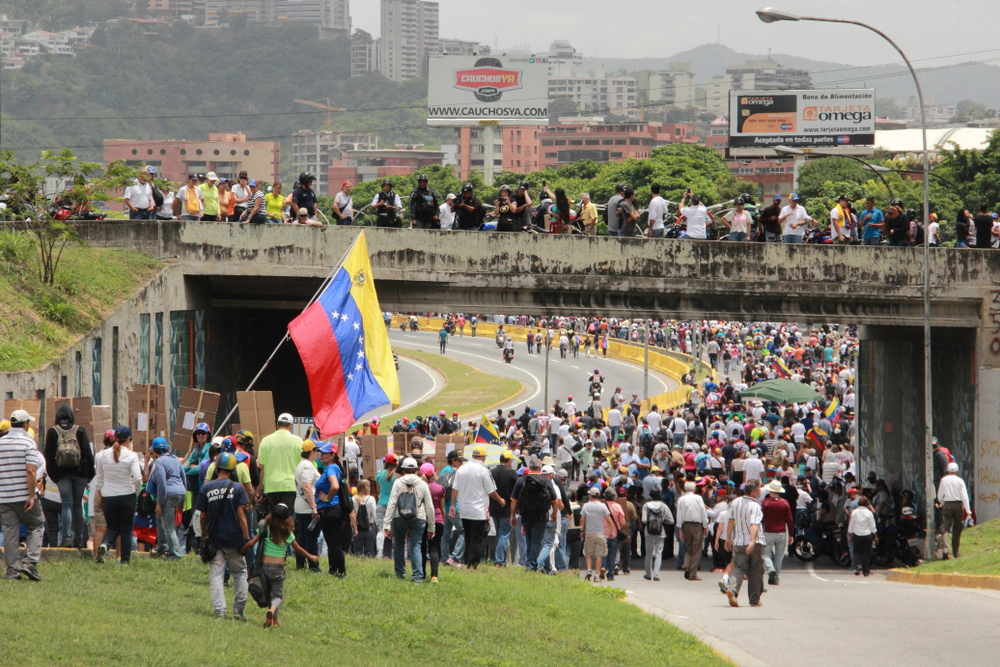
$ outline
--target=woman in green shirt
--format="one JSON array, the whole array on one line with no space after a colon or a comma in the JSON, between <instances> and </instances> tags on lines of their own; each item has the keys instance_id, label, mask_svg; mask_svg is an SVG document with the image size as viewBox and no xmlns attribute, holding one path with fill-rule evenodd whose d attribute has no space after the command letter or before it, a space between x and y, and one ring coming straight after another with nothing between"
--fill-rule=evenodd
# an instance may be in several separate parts
<instances>
[{"instance_id":1,"label":"woman in green shirt","mask_svg":"<svg viewBox=\"0 0 1000 667\"><path fill-rule=\"evenodd\" d=\"M265 195L265 201L267 217L269 223L284 223L288 222L283 213L285 203L285 199L282 193L282 186L280 182L275 182L272 186L272 191Z\"/></svg>"}]
</instances>

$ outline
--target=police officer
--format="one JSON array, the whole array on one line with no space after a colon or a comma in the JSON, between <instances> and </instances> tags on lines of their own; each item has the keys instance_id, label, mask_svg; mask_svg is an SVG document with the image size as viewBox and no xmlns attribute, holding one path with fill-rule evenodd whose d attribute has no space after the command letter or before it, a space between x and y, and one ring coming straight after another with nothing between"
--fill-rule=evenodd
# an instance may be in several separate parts
<instances>
[{"instance_id":1,"label":"police officer","mask_svg":"<svg viewBox=\"0 0 1000 667\"><path fill-rule=\"evenodd\" d=\"M376 212L377 218L377 227L391 227L400 228L400 223L399 212L402 208L400 197L396 193L392 191L393 184L391 180L387 179L383 179L381 186L381 191L376 194L371 204L372 210Z\"/></svg>"},{"instance_id":2,"label":"police officer","mask_svg":"<svg viewBox=\"0 0 1000 667\"><path fill-rule=\"evenodd\" d=\"M303 171L299 176L297 185L293 188L292 199L293 218L298 220L299 209L304 208L309 212L309 218L317 218L317 213L316 204L318 199L312 186L316 179L315 175Z\"/></svg>"},{"instance_id":3,"label":"police officer","mask_svg":"<svg viewBox=\"0 0 1000 667\"><path fill-rule=\"evenodd\" d=\"M439 204L435 192L428 187L428 176L422 173L417 177L418 186L411 193L409 199L409 213L411 221L411 228L422 229L440 229Z\"/></svg>"},{"instance_id":4,"label":"police officer","mask_svg":"<svg viewBox=\"0 0 1000 667\"><path fill-rule=\"evenodd\" d=\"M474 189L471 183L465 182L461 189L461 195L456 206L456 228L464 230L476 230L480 227L484 214L482 210L482 203L473 193Z\"/></svg>"}]
</instances>

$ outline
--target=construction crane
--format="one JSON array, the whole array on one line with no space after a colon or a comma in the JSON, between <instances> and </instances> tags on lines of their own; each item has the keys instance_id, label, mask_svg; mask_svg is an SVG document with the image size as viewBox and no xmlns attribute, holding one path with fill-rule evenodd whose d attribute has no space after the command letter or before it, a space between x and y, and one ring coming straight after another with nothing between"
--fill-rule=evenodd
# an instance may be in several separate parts
<instances>
[{"instance_id":1,"label":"construction crane","mask_svg":"<svg viewBox=\"0 0 1000 667\"><path fill-rule=\"evenodd\" d=\"M319 102L295 99L294 102L322 109L326 111L325 118L325 124L328 130L331 126L331 112L337 111L346 114L347 110L343 108L335 108L330 105L330 98L325 98L326 104Z\"/></svg>"}]
</instances>

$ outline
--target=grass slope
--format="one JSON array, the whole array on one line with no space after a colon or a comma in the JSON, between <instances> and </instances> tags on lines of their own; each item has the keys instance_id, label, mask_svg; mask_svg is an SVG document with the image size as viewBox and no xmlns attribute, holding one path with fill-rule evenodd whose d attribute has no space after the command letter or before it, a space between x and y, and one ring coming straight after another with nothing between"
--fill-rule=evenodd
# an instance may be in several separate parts
<instances>
[{"instance_id":1,"label":"grass slope","mask_svg":"<svg viewBox=\"0 0 1000 667\"><path fill-rule=\"evenodd\" d=\"M38 369L61 354L66 348L102 321L140 286L160 269L161 263L138 253L74 246L66 247L53 286L41 285L38 278L34 246L26 233L0 229L0 303L4 303L4 314L0 319L0 372Z\"/></svg>"},{"instance_id":2,"label":"grass slope","mask_svg":"<svg viewBox=\"0 0 1000 667\"><path fill-rule=\"evenodd\" d=\"M430 353L399 347L393 348L400 356L409 357L435 368L446 378L447 383L444 389L430 399L394 416L397 420L406 417L412 419L418 415L425 416L436 413L443 408L449 415L455 410L461 415L478 413L522 392L523 386L519 381L486 373L465 363L450 359L443 355Z\"/></svg>"},{"instance_id":3,"label":"grass slope","mask_svg":"<svg viewBox=\"0 0 1000 667\"><path fill-rule=\"evenodd\" d=\"M993 575L1000 576L1000 519L994 519L964 531L962 537L960 550L961 558L925 563L909 571L923 573L953 573L975 575ZM948 541L949 549L951 544L949 536Z\"/></svg>"},{"instance_id":4,"label":"grass slope","mask_svg":"<svg viewBox=\"0 0 1000 667\"><path fill-rule=\"evenodd\" d=\"M620 591L595 587L570 576L548 577L515 569L472 572L443 568L440 585L416 584L395 579L390 562L348 558L348 578L339 581L327 575L299 573L289 561L280 629L263 630L264 613L251 600L246 612L252 623L242 624L213 618L206 566L191 555L176 564L136 558L129 567L78 561L41 564L42 584L20 581L0 583L0 606L3 610L4 663L23 667L65 665L191 666L350 664L360 666L446 667L450 666L519 667L533 664L605 666L628 663L642 665L722 666L731 664L690 635L616 598ZM233 590L225 589L231 612Z\"/></svg>"}]
</instances>

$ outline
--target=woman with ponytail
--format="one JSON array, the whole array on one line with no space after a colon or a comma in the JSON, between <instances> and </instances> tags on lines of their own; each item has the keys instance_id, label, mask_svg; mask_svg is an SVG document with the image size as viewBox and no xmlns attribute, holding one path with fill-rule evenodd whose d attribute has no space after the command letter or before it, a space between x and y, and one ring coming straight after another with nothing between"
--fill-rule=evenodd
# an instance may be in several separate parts
<instances>
[{"instance_id":1,"label":"woman with ponytail","mask_svg":"<svg viewBox=\"0 0 1000 667\"><path fill-rule=\"evenodd\" d=\"M96 559L98 563L103 563L109 549L113 548L118 537L121 536L120 560L123 565L130 561L133 526L136 508L136 496L142 480L141 468L139 458L131 449L132 432L128 426L120 426L115 432L115 441L112 447L102 450L95 459L96 473L95 491L99 492L107 526L103 541L98 549Z\"/></svg>"}]
</instances>

